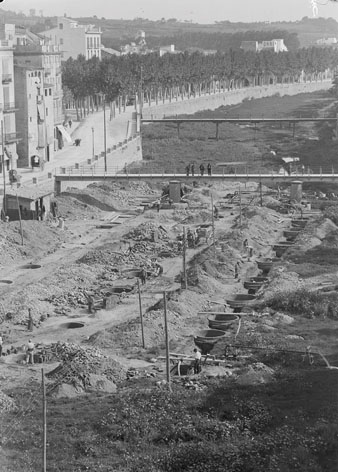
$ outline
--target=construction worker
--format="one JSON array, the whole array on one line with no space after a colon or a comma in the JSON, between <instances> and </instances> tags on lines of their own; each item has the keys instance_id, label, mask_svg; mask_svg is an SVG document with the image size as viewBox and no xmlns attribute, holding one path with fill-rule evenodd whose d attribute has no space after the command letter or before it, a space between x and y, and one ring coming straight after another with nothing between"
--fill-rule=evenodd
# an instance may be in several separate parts
<instances>
[{"instance_id":1,"label":"construction worker","mask_svg":"<svg viewBox=\"0 0 338 472\"><path fill-rule=\"evenodd\" d=\"M194 374L199 374L201 371L201 356L202 356L200 351L196 348L194 350Z\"/></svg>"},{"instance_id":2,"label":"construction worker","mask_svg":"<svg viewBox=\"0 0 338 472\"><path fill-rule=\"evenodd\" d=\"M217 219L218 219L219 215L219 211L217 207L215 205L214 207L214 218Z\"/></svg>"},{"instance_id":3,"label":"construction worker","mask_svg":"<svg viewBox=\"0 0 338 472\"><path fill-rule=\"evenodd\" d=\"M145 268L142 268L140 275L142 285L145 285L147 276L147 272Z\"/></svg>"},{"instance_id":4,"label":"construction worker","mask_svg":"<svg viewBox=\"0 0 338 472\"><path fill-rule=\"evenodd\" d=\"M30 338L27 344L26 361L26 363L34 364L34 350L35 346L31 339Z\"/></svg>"},{"instance_id":5,"label":"construction worker","mask_svg":"<svg viewBox=\"0 0 338 472\"><path fill-rule=\"evenodd\" d=\"M208 163L207 168L207 172L210 177L212 174L212 168L210 163Z\"/></svg>"},{"instance_id":6,"label":"construction worker","mask_svg":"<svg viewBox=\"0 0 338 472\"><path fill-rule=\"evenodd\" d=\"M31 308L29 308L28 311L28 327L27 325L28 331L33 331L33 325L34 327L32 314L31 312Z\"/></svg>"},{"instance_id":7,"label":"construction worker","mask_svg":"<svg viewBox=\"0 0 338 472\"><path fill-rule=\"evenodd\" d=\"M199 169L200 167L200 175L203 176L204 174L205 167L204 167L203 163L201 163Z\"/></svg>"},{"instance_id":8,"label":"construction worker","mask_svg":"<svg viewBox=\"0 0 338 472\"><path fill-rule=\"evenodd\" d=\"M194 164L191 164L191 175L194 176L194 171L195 169Z\"/></svg>"},{"instance_id":9,"label":"construction worker","mask_svg":"<svg viewBox=\"0 0 338 472\"><path fill-rule=\"evenodd\" d=\"M95 313L94 299L92 295L88 295L87 297L88 303L88 313L93 314L91 313Z\"/></svg>"},{"instance_id":10,"label":"construction worker","mask_svg":"<svg viewBox=\"0 0 338 472\"><path fill-rule=\"evenodd\" d=\"M253 255L253 248L252 246L248 246L248 261L251 261L251 259Z\"/></svg>"},{"instance_id":11,"label":"construction worker","mask_svg":"<svg viewBox=\"0 0 338 472\"><path fill-rule=\"evenodd\" d=\"M185 169L186 171L186 175L189 176L190 172L190 164L188 164Z\"/></svg>"},{"instance_id":12,"label":"construction worker","mask_svg":"<svg viewBox=\"0 0 338 472\"><path fill-rule=\"evenodd\" d=\"M3 348L3 339L1 333L0 334L0 357L1 359Z\"/></svg>"},{"instance_id":13,"label":"construction worker","mask_svg":"<svg viewBox=\"0 0 338 472\"><path fill-rule=\"evenodd\" d=\"M240 265L238 260L235 265L235 270L234 268L235 274L235 278L238 282L240 281L239 278Z\"/></svg>"}]
</instances>

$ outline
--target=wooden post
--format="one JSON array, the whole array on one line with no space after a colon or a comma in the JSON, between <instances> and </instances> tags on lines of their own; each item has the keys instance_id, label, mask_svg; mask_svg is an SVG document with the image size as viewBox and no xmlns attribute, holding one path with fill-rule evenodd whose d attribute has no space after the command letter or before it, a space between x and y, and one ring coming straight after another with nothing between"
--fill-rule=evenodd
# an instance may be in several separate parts
<instances>
[{"instance_id":1,"label":"wooden post","mask_svg":"<svg viewBox=\"0 0 338 472\"><path fill-rule=\"evenodd\" d=\"M220 123L216 122L216 139L218 142L219 138L219 124Z\"/></svg>"},{"instance_id":2,"label":"wooden post","mask_svg":"<svg viewBox=\"0 0 338 472\"><path fill-rule=\"evenodd\" d=\"M21 241L21 245L24 245L23 231L22 226L21 212L18 197L17 193L16 195L17 207L18 211L20 226Z\"/></svg>"},{"instance_id":3,"label":"wooden post","mask_svg":"<svg viewBox=\"0 0 338 472\"><path fill-rule=\"evenodd\" d=\"M242 207L241 194L240 183L239 185L239 196L240 212L240 226L242 226Z\"/></svg>"},{"instance_id":4,"label":"wooden post","mask_svg":"<svg viewBox=\"0 0 338 472\"><path fill-rule=\"evenodd\" d=\"M164 290L163 294L164 310L164 315L165 335L166 355L166 374L169 390L171 390L170 379L170 364L169 343L168 325L167 320L167 308L166 293Z\"/></svg>"},{"instance_id":5,"label":"wooden post","mask_svg":"<svg viewBox=\"0 0 338 472\"><path fill-rule=\"evenodd\" d=\"M1 137L2 157L2 162L3 182L3 186L4 190L3 197L3 208L4 220L5 222L6 212L6 176L5 171L6 173L5 161L5 157L4 128L3 120L1 120Z\"/></svg>"},{"instance_id":6,"label":"wooden post","mask_svg":"<svg viewBox=\"0 0 338 472\"><path fill-rule=\"evenodd\" d=\"M216 254L215 237L215 226L214 215L214 211L213 196L211 191L211 198L212 216L212 227L213 239L214 255L214 259L216 259Z\"/></svg>"},{"instance_id":7,"label":"wooden post","mask_svg":"<svg viewBox=\"0 0 338 472\"><path fill-rule=\"evenodd\" d=\"M260 191L260 205L261 207L263 206L263 202L262 187L262 182L261 180L259 185Z\"/></svg>"},{"instance_id":8,"label":"wooden post","mask_svg":"<svg viewBox=\"0 0 338 472\"><path fill-rule=\"evenodd\" d=\"M46 443L47 436L46 417L46 408L47 404L46 397L45 380L44 373L44 369L42 368L42 384L43 404L43 469L42 467L43 472L46 472Z\"/></svg>"},{"instance_id":9,"label":"wooden post","mask_svg":"<svg viewBox=\"0 0 338 472\"><path fill-rule=\"evenodd\" d=\"M188 283L187 285L187 280L186 261L186 229L184 225L183 230L183 288L186 289L187 289Z\"/></svg>"},{"instance_id":10,"label":"wooden post","mask_svg":"<svg viewBox=\"0 0 338 472\"><path fill-rule=\"evenodd\" d=\"M142 305L141 296L140 282L138 278L137 282L138 284L138 288L139 306L140 315L141 325L142 341L142 345L144 349L145 347L144 328L143 321Z\"/></svg>"}]
</instances>

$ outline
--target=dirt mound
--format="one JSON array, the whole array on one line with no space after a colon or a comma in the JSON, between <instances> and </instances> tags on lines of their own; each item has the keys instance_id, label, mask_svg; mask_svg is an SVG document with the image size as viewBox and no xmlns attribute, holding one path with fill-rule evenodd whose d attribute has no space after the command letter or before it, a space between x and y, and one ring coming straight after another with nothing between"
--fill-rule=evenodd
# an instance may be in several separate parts
<instances>
[{"instance_id":1,"label":"dirt mound","mask_svg":"<svg viewBox=\"0 0 338 472\"><path fill-rule=\"evenodd\" d=\"M15 403L11 398L1 391L0 392L0 413L2 412L6 412L15 411L17 408Z\"/></svg>"},{"instance_id":2,"label":"dirt mound","mask_svg":"<svg viewBox=\"0 0 338 472\"><path fill-rule=\"evenodd\" d=\"M108 357L102 354L100 350L91 346L83 347L75 344L67 343L57 343L50 346L50 350L55 360L60 360L61 364L52 371L47 374L48 379L52 379L54 384L49 387L49 393L62 384L69 384L80 390L87 391L99 386L101 380L101 390L103 382L109 381L114 383L124 379L126 374L124 369L119 363ZM113 388L109 382L110 388Z\"/></svg>"},{"instance_id":3,"label":"dirt mound","mask_svg":"<svg viewBox=\"0 0 338 472\"><path fill-rule=\"evenodd\" d=\"M32 258L37 259L43 257L44 255L53 253L59 247L66 237L64 232L62 232L53 226L46 222L41 222L33 220L26 220L22 222L24 245L21 245L20 225L18 221L6 223L0 222L0 265L5 266L13 262L22 260L28 258Z\"/></svg>"},{"instance_id":4,"label":"dirt mound","mask_svg":"<svg viewBox=\"0 0 338 472\"><path fill-rule=\"evenodd\" d=\"M147 222L141 224L135 228L134 228L124 236L125 238L132 239L136 241L149 241L153 240L154 234L155 233L159 239L168 239L168 232L166 228L160 225L159 226L152 222Z\"/></svg>"},{"instance_id":5,"label":"dirt mound","mask_svg":"<svg viewBox=\"0 0 338 472\"><path fill-rule=\"evenodd\" d=\"M274 370L265 365L261 363L256 363L251 365L247 368L238 377L236 381L239 385L255 385L268 383L274 380Z\"/></svg>"}]
</instances>

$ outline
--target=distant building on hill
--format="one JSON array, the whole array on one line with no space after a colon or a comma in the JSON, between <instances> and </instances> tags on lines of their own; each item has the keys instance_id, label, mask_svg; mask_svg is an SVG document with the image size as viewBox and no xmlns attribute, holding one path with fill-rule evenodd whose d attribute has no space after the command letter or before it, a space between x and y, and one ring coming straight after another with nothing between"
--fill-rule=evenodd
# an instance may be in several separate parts
<instances>
[{"instance_id":1,"label":"distant building on hill","mask_svg":"<svg viewBox=\"0 0 338 472\"><path fill-rule=\"evenodd\" d=\"M271 50L276 53L289 51L288 50L283 39L274 39L270 40L265 40L261 42L255 41L242 41L240 48L246 51L260 52L266 50Z\"/></svg>"},{"instance_id":2,"label":"distant building on hill","mask_svg":"<svg viewBox=\"0 0 338 472\"><path fill-rule=\"evenodd\" d=\"M173 44L166 46L160 46L159 50L159 54L161 58L164 54L169 53L174 54L176 52L175 49L175 45Z\"/></svg>"},{"instance_id":3,"label":"distant building on hill","mask_svg":"<svg viewBox=\"0 0 338 472\"><path fill-rule=\"evenodd\" d=\"M316 44L320 46L333 46L337 45L337 39L336 37L332 37L330 38L321 38L316 41Z\"/></svg>"},{"instance_id":4,"label":"distant building on hill","mask_svg":"<svg viewBox=\"0 0 338 472\"><path fill-rule=\"evenodd\" d=\"M65 17L58 17L56 27L40 33L50 39L54 44L59 46L62 54L62 60L66 60L71 57L75 59L80 55L84 55L87 60L95 56L101 59L101 41L102 31L94 25L81 25L75 20Z\"/></svg>"}]
</instances>

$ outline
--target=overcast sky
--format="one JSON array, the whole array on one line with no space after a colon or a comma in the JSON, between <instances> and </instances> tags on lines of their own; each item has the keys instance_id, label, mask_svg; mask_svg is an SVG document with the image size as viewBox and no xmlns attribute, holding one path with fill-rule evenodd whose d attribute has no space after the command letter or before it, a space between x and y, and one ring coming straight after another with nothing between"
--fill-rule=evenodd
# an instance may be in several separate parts
<instances>
[{"instance_id":1,"label":"overcast sky","mask_svg":"<svg viewBox=\"0 0 338 472\"><path fill-rule=\"evenodd\" d=\"M141 17L150 19L175 18L182 20L192 20L199 23L212 23L216 20L242 21L246 22L255 21L298 20L304 16L313 17L311 3L318 2L318 12L320 17L332 17L338 21L338 4L328 0L53 0L3 0L0 7L17 11L21 10L27 15L30 7L43 11L45 15L57 15L62 16L65 12L69 16L76 17L97 15L99 17L132 19L136 17Z\"/></svg>"}]
</instances>

